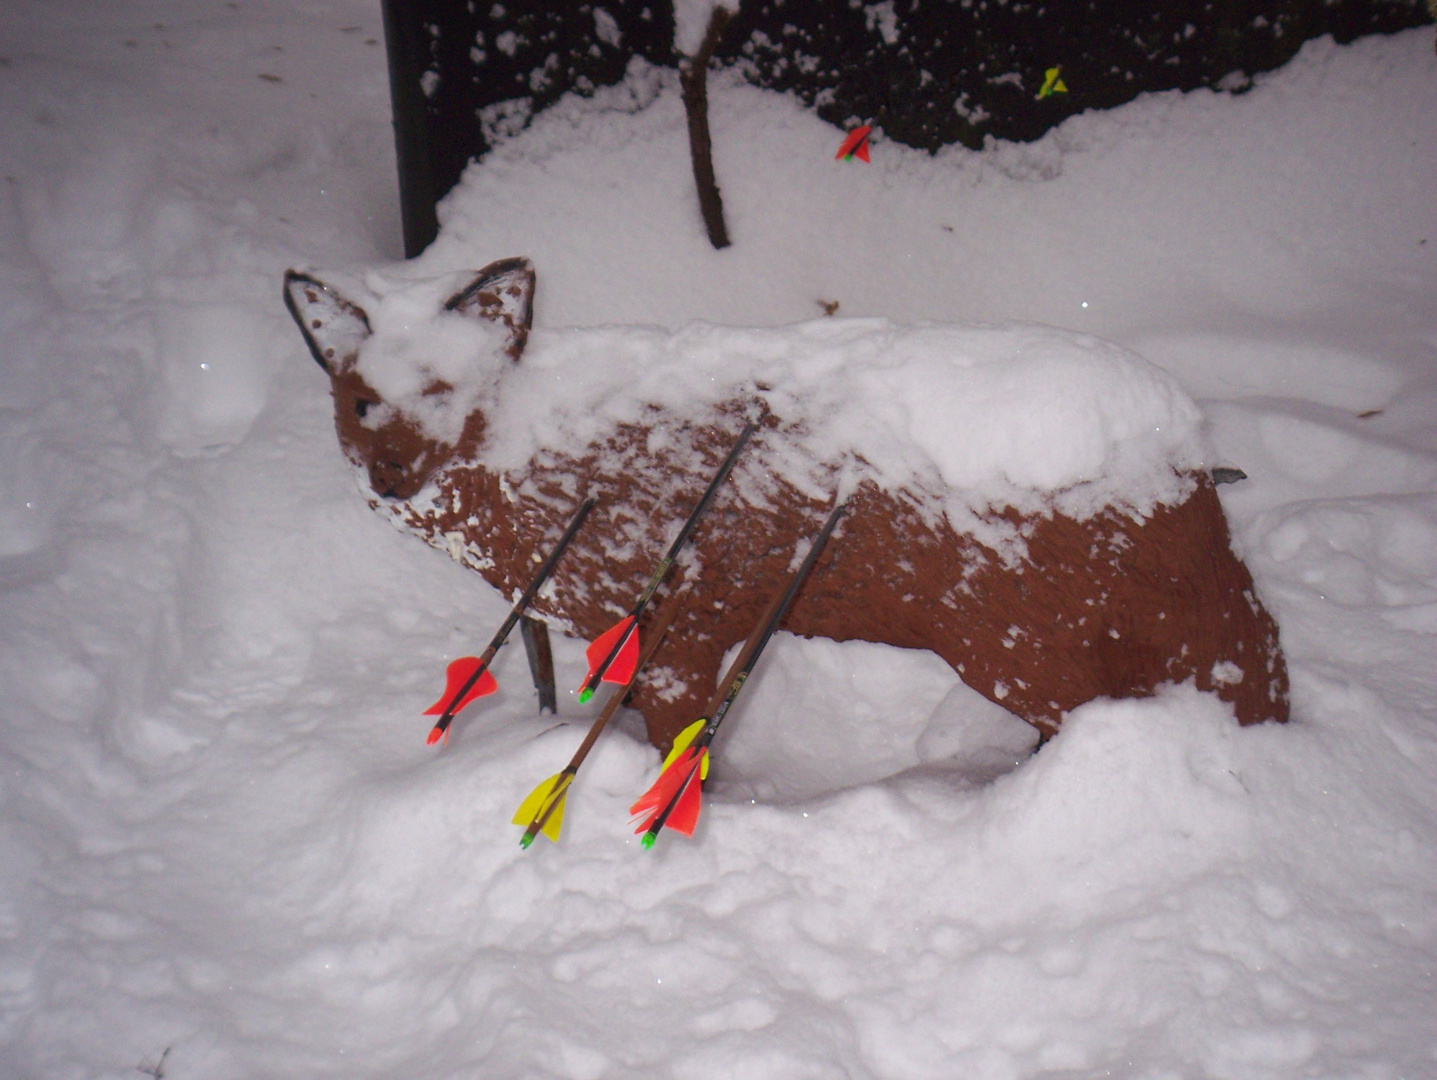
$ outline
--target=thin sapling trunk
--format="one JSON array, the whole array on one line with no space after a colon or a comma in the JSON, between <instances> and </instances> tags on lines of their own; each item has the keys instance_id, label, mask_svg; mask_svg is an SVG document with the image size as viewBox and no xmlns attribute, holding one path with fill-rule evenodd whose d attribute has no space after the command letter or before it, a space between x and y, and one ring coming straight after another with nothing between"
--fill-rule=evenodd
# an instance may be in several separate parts
<instances>
[{"instance_id":1,"label":"thin sapling trunk","mask_svg":"<svg viewBox=\"0 0 1437 1080\"><path fill-rule=\"evenodd\" d=\"M711 243L715 249L723 249L730 244L724 220L722 203L713 168L711 139L708 120L706 77L712 55L730 18L730 11L722 5L715 5L701 47L695 55L681 57L679 67L682 90L686 111L693 169L701 212Z\"/></svg>"}]
</instances>

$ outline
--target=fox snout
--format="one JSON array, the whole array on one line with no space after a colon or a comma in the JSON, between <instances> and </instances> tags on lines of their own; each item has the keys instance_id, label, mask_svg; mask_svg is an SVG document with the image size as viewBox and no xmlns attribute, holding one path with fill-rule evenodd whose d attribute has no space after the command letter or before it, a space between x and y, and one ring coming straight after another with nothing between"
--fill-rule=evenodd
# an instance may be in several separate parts
<instances>
[{"instance_id":1,"label":"fox snout","mask_svg":"<svg viewBox=\"0 0 1437 1080\"><path fill-rule=\"evenodd\" d=\"M385 499L400 500L411 498L423 484L413 484L408 472L402 463L385 460L370 463L368 469L371 488L376 494Z\"/></svg>"}]
</instances>

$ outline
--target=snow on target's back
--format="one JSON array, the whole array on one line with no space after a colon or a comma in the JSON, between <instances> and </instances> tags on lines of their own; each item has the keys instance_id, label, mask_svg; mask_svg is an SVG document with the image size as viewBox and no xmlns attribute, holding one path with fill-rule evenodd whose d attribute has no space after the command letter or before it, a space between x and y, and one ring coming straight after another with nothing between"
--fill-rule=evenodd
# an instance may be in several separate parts
<instances>
[{"instance_id":1,"label":"snow on target's back","mask_svg":"<svg viewBox=\"0 0 1437 1080\"><path fill-rule=\"evenodd\" d=\"M764 401L790 437L776 442L770 466L802 491L827 499L837 465L844 487L869 477L885 488L941 493L955 526L997 506L1038 513L1053 508L1082 519L1113 505L1139 514L1183 500L1191 486L1180 474L1204 465L1200 410L1169 375L1135 354L1098 338L1035 325L895 325L887 320L824 318L779 328L736 328L695 322L675 332L658 327L622 326L534 331L518 365L471 362L468 367L440 355L410 358L445 377L486 412L486 433L481 455L488 467L521 474L539 452L581 455L620 424L651 425L655 406L677 419L711 420L713 408L734 401ZM379 354L386 324L401 324L414 331L416 289L437 297L432 285L411 285L386 291L375 313L376 340L366 347L366 357ZM467 339L434 334L424 337L430 351ZM384 351L390 368L399 360L393 349ZM387 318L390 306L403 309L403 318Z\"/></svg>"},{"instance_id":2,"label":"snow on target's back","mask_svg":"<svg viewBox=\"0 0 1437 1080\"><path fill-rule=\"evenodd\" d=\"M505 376L484 457L493 465L517 470L541 447L578 452L617 422L642 423L649 403L683 414L742 397L760 398L798 436L780 470L797 486L821 496L831 484L827 466L843 462L852 482L869 475L884 487L945 491L970 513L1005 504L1036 512L1050 504L1081 519L1115 504L1146 514L1156 503L1178 503L1189 490L1176 472L1203 465L1199 410L1168 375L1130 353L1098 340L1038 327L893 326L885 322L824 320L779 329L745 330L694 324L677 333L629 328L536 334L519 369Z\"/></svg>"}]
</instances>

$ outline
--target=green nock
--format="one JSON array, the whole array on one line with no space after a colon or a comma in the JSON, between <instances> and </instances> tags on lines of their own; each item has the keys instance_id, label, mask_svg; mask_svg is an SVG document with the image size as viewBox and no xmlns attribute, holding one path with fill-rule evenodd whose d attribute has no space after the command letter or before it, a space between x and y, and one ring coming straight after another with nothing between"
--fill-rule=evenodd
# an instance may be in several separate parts
<instances>
[{"instance_id":1,"label":"green nock","mask_svg":"<svg viewBox=\"0 0 1437 1080\"><path fill-rule=\"evenodd\" d=\"M641 846L646 850L652 849L655 842L656 836L656 832L646 832L641 839Z\"/></svg>"},{"instance_id":2,"label":"green nock","mask_svg":"<svg viewBox=\"0 0 1437 1080\"><path fill-rule=\"evenodd\" d=\"M591 700L594 695L594 690L589 688L584 688L579 695L579 700L580 704L584 704Z\"/></svg>"}]
</instances>

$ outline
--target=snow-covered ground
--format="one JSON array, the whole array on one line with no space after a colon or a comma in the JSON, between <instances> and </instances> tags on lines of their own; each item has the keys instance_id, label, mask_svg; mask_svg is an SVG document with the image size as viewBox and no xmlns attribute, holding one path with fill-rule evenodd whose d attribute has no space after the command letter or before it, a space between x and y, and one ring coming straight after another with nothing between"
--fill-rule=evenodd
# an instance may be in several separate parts
<instances>
[{"instance_id":1,"label":"snow-covered ground","mask_svg":"<svg viewBox=\"0 0 1437 1080\"><path fill-rule=\"evenodd\" d=\"M1110 338L1168 369L1200 403L1215 456L1251 477L1221 491L1238 545L1280 626L1293 680L1293 722L1239 730L1222 703L1179 686L1151 701L1090 703L1031 759L1026 728L972 696L935 657L780 636L731 726L698 833L639 851L625 812L659 764L628 724L606 736L574 786L561 843L521 851L509 818L524 793L568 759L592 710L566 698L559 719L537 715L520 649L500 654L501 694L462 715L444 749L423 745L445 662L482 646L508 606L479 579L369 511L335 445L327 386L280 304L279 277L292 264L362 271L394 261L400 246L379 5L12 0L0 10L0 942L0 1078L360 1077L1411 1078L1437 1076L1437 66L1430 29L1338 47L1321 40L1245 95L1164 94L1070 121L1036 144L927 155L875 139L872 165L832 160L841 136L790 102L717 77L710 86L716 162L734 247L712 252L697 215L675 78L644 69L591 102L560 105L474 170L444 210L445 234L409 273L443 273L522 253L539 267L538 328L607 324L777 326L837 313L910 322L1033 321ZM583 643L560 641L560 687L578 683Z\"/></svg>"}]
</instances>

